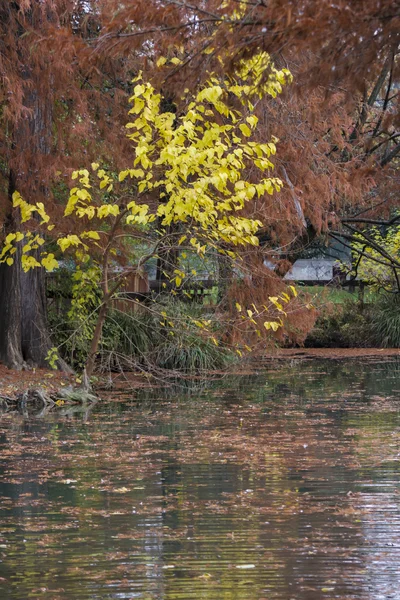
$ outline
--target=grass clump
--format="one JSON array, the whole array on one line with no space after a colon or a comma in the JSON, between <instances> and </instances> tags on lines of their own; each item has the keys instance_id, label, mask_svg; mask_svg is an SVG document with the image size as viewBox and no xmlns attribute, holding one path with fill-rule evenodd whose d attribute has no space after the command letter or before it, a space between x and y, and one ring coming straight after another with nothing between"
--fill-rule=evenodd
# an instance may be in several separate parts
<instances>
[{"instance_id":1,"label":"grass clump","mask_svg":"<svg viewBox=\"0 0 400 600\"><path fill-rule=\"evenodd\" d=\"M158 343L151 353L151 359L160 369L177 370L189 373L198 373L221 369L233 360L235 356L231 350L223 345L218 340L220 336L220 328L213 312L204 314L204 310L200 305L188 304L178 301L170 302L165 305L167 316L158 334L159 338Z\"/></svg>"},{"instance_id":2,"label":"grass clump","mask_svg":"<svg viewBox=\"0 0 400 600\"><path fill-rule=\"evenodd\" d=\"M400 348L400 294L393 294L386 293L380 295L379 302L376 303L372 312L371 325L372 333L379 346L387 348L387 347Z\"/></svg>"},{"instance_id":3,"label":"grass clump","mask_svg":"<svg viewBox=\"0 0 400 600\"><path fill-rule=\"evenodd\" d=\"M128 311L112 310L108 315L104 325L99 358L103 369L120 369L139 368L145 371L176 371L189 374L199 374L223 369L236 358L236 353L219 341L222 336L221 328L213 311L205 312L204 306L193 303L186 303L173 298L159 302L151 303L147 306L139 306L137 310ZM80 368L84 365L94 326L92 316L84 326L76 327L76 323L71 323L62 316L53 313L51 320L53 335L63 357L76 368Z\"/></svg>"}]
</instances>

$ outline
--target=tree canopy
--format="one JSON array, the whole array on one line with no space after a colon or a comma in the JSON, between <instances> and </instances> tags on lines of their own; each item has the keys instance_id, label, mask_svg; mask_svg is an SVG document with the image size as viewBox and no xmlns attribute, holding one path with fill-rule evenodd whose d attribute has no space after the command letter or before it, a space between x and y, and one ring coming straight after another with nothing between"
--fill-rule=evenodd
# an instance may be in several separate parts
<instances>
[{"instance_id":1,"label":"tree canopy","mask_svg":"<svg viewBox=\"0 0 400 600\"><path fill-rule=\"evenodd\" d=\"M43 254L41 228L46 217L55 225L58 239L100 242L82 234L93 230L86 224L93 219L118 218L124 209L137 229L162 230L163 239L181 240L189 223L193 229L181 246L193 239L192 248L203 248L202 234L207 231L207 249L212 238L226 254L235 243L260 241L262 249L241 257L251 271L265 277L264 257L268 257L283 276L302 249L316 237L334 236L350 245L368 232L370 221L387 222L396 215L399 145L399 3L349 0L338 5L312 0L297 2L202 2L194 4L178 0L142 1L124 4L114 0L96 2L56 0L38 3L27 0L19 3L0 2L1 53L0 208L6 247L0 272L0 309L5 316L0 326L0 358L12 365L43 364L51 344L46 325L43 274L32 265L55 266L54 249ZM128 98L134 94L129 137L122 136ZM75 171L80 185L70 194L65 218L65 199L68 194L68 177ZM82 181L90 176L103 186L95 195ZM136 165L125 165L132 141L136 146ZM375 236L374 254L380 261L387 251ZM140 193L140 202L124 192L129 182ZM251 69L254 89L240 87ZM270 157L279 138L272 176ZM172 247L164 244L164 264ZM169 277L179 268L172 259ZM57 248L74 247L74 243L63 242ZM294 84L281 89L290 78L293 73ZM142 72L144 81L130 82ZM277 277L272 284L282 291ZM200 194L204 204L195 205ZM225 140L230 137L234 151ZM252 284L247 302L251 304Z\"/></svg>"}]
</instances>

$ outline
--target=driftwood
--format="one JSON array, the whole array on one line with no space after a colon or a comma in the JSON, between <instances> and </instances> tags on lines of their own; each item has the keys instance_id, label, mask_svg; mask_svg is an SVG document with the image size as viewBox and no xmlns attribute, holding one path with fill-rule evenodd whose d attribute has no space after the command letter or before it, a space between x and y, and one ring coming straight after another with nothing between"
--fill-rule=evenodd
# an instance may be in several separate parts
<instances>
[{"instance_id":1,"label":"driftwood","mask_svg":"<svg viewBox=\"0 0 400 600\"><path fill-rule=\"evenodd\" d=\"M0 395L0 412L17 411L21 413L25 416L35 415L36 416L43 416L48 413L51 409L56 408L64 407L62 414L71 414L74 412L89 412L89 409L98 401L98 397L85 387L75 388L70 386L54 391L47 391L41 388L34 388L26 390L13 397ZM71 410L65 410L67 406Z\"/></svg>"},{"instance_id":2,"label":"driftwood","mask_svg":"<svg viewBox=\"0 0 400 600\"><path fill-rule=\"evenodd\" d=\"M93 394L87 386L77 388L73 388L71 385L67 387L63 388L57 392L57 399L66 402L85 404L96 402L99 398Z\"/></svg>"}]
</instances>

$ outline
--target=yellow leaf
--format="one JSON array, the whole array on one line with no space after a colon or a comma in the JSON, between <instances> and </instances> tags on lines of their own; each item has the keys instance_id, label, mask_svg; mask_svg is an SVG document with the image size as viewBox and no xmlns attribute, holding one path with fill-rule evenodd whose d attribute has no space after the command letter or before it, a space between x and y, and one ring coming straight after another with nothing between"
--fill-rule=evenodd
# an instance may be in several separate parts
<instances>
[{"instance_id":1,"label":"yellow leaf","mask_svg":"<svg viewBox=\"0 0 400 600\"><path fill-rule=\"evenodd\" d=\"M282 304L279 303L279 298L277 297L269 297L270 302L272 302L278 310L283 312L283 308Z\"/></svg>"},{"instance_id":2,"label":"yellow leaf","mask_svg":"<svg viewBox=\"0 0 400 600\"><path fill-rule=\"evenodd\" d=\"M251 131L249 127L245 124L241 124L240 123L239 128L243 134L247 137L250 137L251 135Z\"/></svg>"},{"instance_id":3,"label":"yellow leaf","mask_svg":"<svg viewBox=\"0 0 400 600\"><path fill-rule=\"evenodd\" d=\"M11 266L14 262L13 258L9 257L6 261L7 265Z\"/></svg>"},{"instance_id":4,"label":"yellow leaf","mask_svg":"<svg viewBox=\"0 0 400 600\"><path fill-rule=\"evenodd\" d=\"M128 176L129 172L129 170L124 170L126 171L121 171L118 176L118 180L121 182Z\"/></svg>"},{"instance_id":5,"label":"yellow leaf","mask_svg":"<svg viewBox=\"0 0 400 600\"><path fill-rule=\"evenodd\" d=\"M13 204L14 208L15 207L19 206L22 200L22 198L19 192L15 191L12 196Z\"/></svg>"},{"instance_id":6,"label":"yellow leaf","mask_svg":"<svg viewBox=\"0 0 400 600\"><path fill-rule=\"evenodd\" d=\"M249 123L252 128L256 127L257 123L258 123L258 119L256 115L254 115L246 117L246 121Z\"/></svg>"},{"instance_id":7,"label":"yellow leaf","mask_svg":"<svg viewBox=\"0 0 400 600\"><path fill-rule=\"evenodd\" d=\"M69 235L62 238L60 238L57 242L57 243L63 253L65 250L71 246L77 246L81 244L82 243L78 236L76 235Z\"/></svg>"},{"instance_id":8,"label":"yellow leaf","mask_svg":"<svg viewBox=\"0 0 400 600\"><path fill-rule=\"evenodd\" d=\"M32 256L22 255L21 259L22 267L24 271L24 272L28 272L30 269L41 266L39 262Z\"/></svg>"},{"instance_id":9,"label":"yellow leaf","mask_svg":"<svg viewBox=\"0 0 400 600\"><path fill-rule=\"evenodd\" d=\"M145 86L142 84L137 84L134 89L134 97L138 97L138 96L142 95L145 90Z\"/></svg>"},{"instance_id":10,"label":"yellow leaf","mask_svg":"<svg viewBox=\"0 0 400 600\"><path fill-rule=\"evenodd\" d=\"M100 237L97 231L86 231L81 234L82 237L85 237L90 239L99 240L100 238Z\"/></svg>"},{"instance_id":11,"label":"yellow leaf","mask_svg":"<svg viewBox=\"0 0 400 600\"><path fill-rule=\"evenodd\" d=\"M40 261L42 265L47 271L51 272L55 269L58 268L59 264L57 260L55 259L54 254L50 253Z\"/></svg>"},{"instance_id":12,"label":"yellow leaf","mask_svg":"<svg viewBox=\"0 0 400 600\"><path fill-rule=\"evenodd\" d=\"M237 311L240 312L242 311L242 308L240 304L236 302L235 306L236 306Z\"/></svg>"},{"instance_id":13,"label":"yellow leaf","mask_svg":"<svg viewBox=\"0 0 400 600\"><path fill-rule=\"evenodd\" d=\"M273 321L265 321L263 325L267 330L271 329L275 332L281 325L279 322Z\"/></svg>"},{"instance_id":14,"label":"yellow leaf","mask_svg":"<svg viewBox=\"0 0 400 600\"><path fill-rule=\"evenodd\" d=\"M186 237L188 236L185 235L181 236L181 237L178 242L178 245L180 245L188 238Z\"/></svg>"}]
</instances>

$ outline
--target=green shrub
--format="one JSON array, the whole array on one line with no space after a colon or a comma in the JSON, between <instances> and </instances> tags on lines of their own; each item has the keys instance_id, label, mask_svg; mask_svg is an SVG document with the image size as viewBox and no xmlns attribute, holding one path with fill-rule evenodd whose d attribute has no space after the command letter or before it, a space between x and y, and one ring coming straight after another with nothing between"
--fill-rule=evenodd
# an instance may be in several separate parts
<instances>
[{"instance_id":1,"label":"green shrub","mask_svg":"<svg viewBox=\"0 0 400 600\"><path fill-rule=\"evenodd\" d=\"M375 338L372 332L371 323L371 309L367 306L362 308L358 302L352 299L348 299L341 304L330 304L320 309L320 314L313 329L307 338L305 343L306 347L370 347L375 345Z\"/></svg>"},{"instance_id":2,"label":"green shrub","mask_svg":"<svg viewBox=\"0 0 400 600\"><path fill-rule=\"evenodd\" d=\"M72 367L81 368L85 363L96 321L97 313L100 303L100 292L98 286L98 282L94 276L97 272L89 264L86 269L77 271L67 267L60 269L51 277L47 278L47 295L54 299L48 304L48 319L53 339L59 349L60 354Z\"/></svg>"},{"instance_id":3,"label":"green shrub","mask_svg":"<svg viewBox=\"0 0 400 600\"><path fill-rule=\"evenodd\" d=\"M178 300L169 300L151 304L146 308L140 308L139 312L126 313L116 310L110 311L104 325L101 346L101 361L104 368L118 369L138 366L148 371L157 370L179 371L186 373L198 373L222 369L237 356L229 349L220 344L216 345L212 338L217 341L219 326L213 312L204 315L204 307L195 303L185 303ZM74 330L74 323L69 323L66 315L52 314L51 321L53 336L64 358L75 367L83 367L91 339L94 323L88 328ZM196 324L205 319L208 321L207 332Z\"/></svg>"},{"instance_id":4,"label":"green shrub","mask_svg":"<svg viewBox=\"0 0 400 600\"><path fill-rule=\"evenodd\" d=\"M372 333L378 345L384 347L391 347L400 348L400 294L391 294L387 293L380 295L379 300L375 303L372 315Z\"/></svg>"},{"instance_id":5,"label":"green shrub","mask_svg":"<svg viewBox=\"0 0 400 600\"><path fill-rule=\"evenodd\" d=\"M381 293L371 296L371 301L363 306L355 300L349 300L340 305L329 304L324 307L320 308L320 313L315 326L307 338L305 345L311 347L400 347L400 294Z\"/></svg>"},{"instance_id":6,"label":"green shrub","mask_svg":"<svg viewBox=\"0 0 400 600\"><path fill-rule=\"evenodd\" d=\"M189 329L185 331L174 332L174 337L162 336L159 343L150 354L150 360L159 368L170 370L177 370L188 373L200 373L224 368L235 356L228 350L215 345L211 340L199 334L200 332Z\"/></svg>"}]
</instances>

